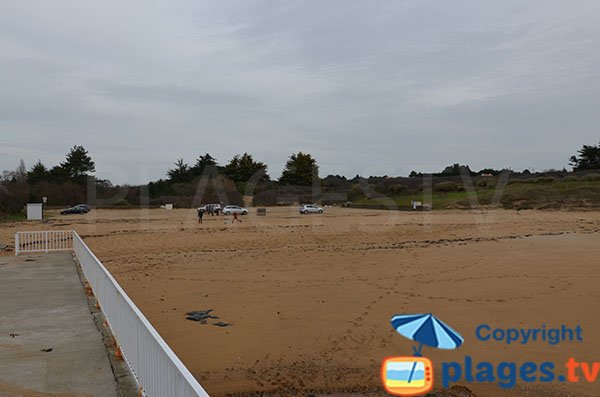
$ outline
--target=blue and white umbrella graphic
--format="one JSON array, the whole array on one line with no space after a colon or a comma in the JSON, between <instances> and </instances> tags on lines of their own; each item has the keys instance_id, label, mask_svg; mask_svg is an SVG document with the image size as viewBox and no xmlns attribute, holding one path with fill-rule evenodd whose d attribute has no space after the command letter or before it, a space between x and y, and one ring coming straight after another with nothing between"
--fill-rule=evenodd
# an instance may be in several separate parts
<instances>
[{"instance_id":1,"label":"blue and white umbrella graphic","mask_svg":"<svg viewBox=\"0 0 600 397\"><path fill-rule=\"evenodd\" d=\"M454 349L460 346L464 341L461 335L446 324L431 314L416 314L412 315L399 315L392 317L391 323L395 330L403 336L419 343L419 348L413 347L414 356L421 356L421 350L423 345L444 349Z\"/></svg>"},{"instance_id":2,"label":"blue and white umbrella graphic","mask_svg":"<svg viewBox=\"0 0 600 397\"><path fill-rule=\"evenodd\" d=\"M419 343L418 348L413 346L413 350L414 356L421 356L422 345L426 345L442 349L454 349L460 346L464 341L461 335L443 322L431 314L416 314L414 315L399 315L392 317L391 323L395 330L403 336ZM408 378L409 384L412 380L416 366L416 362L414 362Z\"/></svg>"}]
</instances>

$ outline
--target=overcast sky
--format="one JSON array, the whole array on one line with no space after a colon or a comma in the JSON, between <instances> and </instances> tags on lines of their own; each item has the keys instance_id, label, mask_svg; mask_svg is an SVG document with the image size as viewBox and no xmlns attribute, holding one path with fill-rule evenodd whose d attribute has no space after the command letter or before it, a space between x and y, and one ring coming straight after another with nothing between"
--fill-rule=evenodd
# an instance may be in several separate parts
<instances>
[{"instance_id":1,"label":"overcast sky","mask_svg":"<svg viewBox=\"0 0 600 397\"><path fill-rule=\"evenodd\" d=\"M14 169L21 157L29 167L40 158L47 166L59 163L73 144L86 146L96 163L98 176L120 183L137 183L160 178L179 156L192 163L199 154L209 152L223 164L235 154L247 152L269 165L271 176L278 177L288 156L299 149L316 155L322 174L406 175L413 169L430 172L455 162L467 163L474 169L489 167L533 168L537 170L567 166L569 156L584 144L596 144L600 137L600 2L590 1L390 1L229 1L45 1L3 0L0 5L0 169Z\"/></svg>"}]
</instances>

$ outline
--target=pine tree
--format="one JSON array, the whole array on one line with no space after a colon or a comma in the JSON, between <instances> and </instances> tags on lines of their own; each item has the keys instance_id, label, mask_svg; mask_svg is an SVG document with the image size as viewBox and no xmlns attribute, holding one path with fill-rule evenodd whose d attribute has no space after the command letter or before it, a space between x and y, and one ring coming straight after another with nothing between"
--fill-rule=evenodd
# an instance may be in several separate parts
<instances>
[{"instance_id":1,"label":"pine tree","mask_svg":"<svg viewBox=\"0 0 600 397\"><path fill-rule=\"evenodd\" d=\"M223 173L230 179L237 183L246 183L251 181L256 183L270 179L267 173L267 165L261 162L254 161L252 155L245 153L242 155L235 155L223 169Z\"/></svg>"},{"instance_id":2,"label":"pine tree","mask_svg":"<svg viewBox=\"0 0 600 397\"><path fill-rule=\"evenodd\" d=\"M204 155L200 155L193 167L191 167L190 171L193 176L201 176L208 167L217 167L217 160L208 153Z\"/></svg>"},{"instance_id":3,"label":"pine tree","mask_svg":"<svg viewBox=\"0 0 600 397\"><path fill-rule=\"evenodd\" d=\"M570 165L572 165L574 171L577 171L589 169L600 169L600 142L598 146L588 145L583 145L582 149L578 151L579 156L574 155L570 157Z\"/></svg>"},{"instance_id":4,"label":"pine tree","mask_svg":"<svg viewBox=\"0 0 600 397\"><path fill-rule=\"evenodd\" d=\"M280 184L287 185L308 186L312 185L313 181L318 177L318 166L316 160L309 154L299 152L296 154L292 154L287 162L285 167L279 180Z\"/></svg>"},{"instance_id":5,"label":"pine tree","mask_svg":"<svg viewBox=\"0 0 600 397\"><path fill-rule=\"evenodd\" d=\"M74 179L80 182L85 177L90 173L95 172L95 163L88 154L87 150L82 146L73 146L67 156L65 161L60 164L70 179Z\"/></svg>"},{"instance_id":6,"label":"pine tree","mask_svg":"<svg viewBox=\"0 0 600 397\"><path fill-rule=\"evenodd\" d=\"M33 185L37 183L48 179L50 175L49 176L49 171L42 163L39 159L27 173L27 180L29 184Z\"/></svg>"},{"instance_id":7,"label":"pine tree","mask_svg":"<svg viewBox=\"0 0 600 397\"><path fill-rule=\"evenodd\" d=\"M191 177L190 168L188 164L187 165L181 157L175 163L175 168L167 170L167 173L170 183L187 183L191 181Z\"/></svg>"}]
</instances>

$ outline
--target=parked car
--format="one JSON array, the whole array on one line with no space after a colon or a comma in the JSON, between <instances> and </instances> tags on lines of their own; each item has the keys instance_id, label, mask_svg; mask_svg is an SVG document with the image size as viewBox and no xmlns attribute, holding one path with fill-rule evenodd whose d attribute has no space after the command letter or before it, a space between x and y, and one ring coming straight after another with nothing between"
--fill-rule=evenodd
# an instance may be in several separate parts
<instances>
[{"instance_id":1,"label":"parked car","mask_svg":"<svg viewBox=\"0 0 600 397\"><path fill-rule=\"evenodd\" d=\"M310 204L304 204L306 205L302 205L299 209L300 214L316 213L321 214L324 212L323 208Z\"/></svg>"},{"instance_id":2,"label":"parked car","mask_svg":"<svg viewBox=\"0 0 600 397\"><path fill-rule=\"evenodd\" d=\"M89 205L85 204L77 204L76 207L80 207L85 208L88 213L91 209L91 207Z\"/></svg>"},{"instance_id":3,"label":"parked car","mask_svg":"<svg viewBox=\"0 0 600 397\"><path fill-rule=\"evenodd\" d=\"M84 204L80 204L66 209L61 211L60 214L64 215L67 214L84 214L88 212L89 212L89 206L88 206Z\"/></svg>"},{"instance_id":4,"label":"parked car","mask_svg":"<svg viewBox=\"0 0 600 397\"><path fill-rule=\"evenodd\" d=\"M248 210L245 208L239 206L233 205L228 205L224 207L222 211L224 215L228 215L236 213L239 214L244 215L248 214Z\"/></svg>"},{"instance_id":5,"label":"parked car","mask_svg":"<svg viewBox=\"0 0 600 397\"><path fill-rule=\"evenodd\" d=\"M222 210L222 208L220 204L207 204L203 206L202 206L197 209L202 210L205 212L209 212L211 210L214 212L221 212Z\"/></svg>"}]
</instances>

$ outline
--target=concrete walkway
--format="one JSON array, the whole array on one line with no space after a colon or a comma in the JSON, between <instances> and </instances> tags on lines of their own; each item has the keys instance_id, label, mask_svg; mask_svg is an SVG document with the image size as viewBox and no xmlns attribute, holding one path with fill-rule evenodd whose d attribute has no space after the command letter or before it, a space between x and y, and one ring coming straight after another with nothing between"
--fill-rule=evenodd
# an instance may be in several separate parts
<instances>
[{"instance_id":1,"label":"concrete walkway","mask_svg":"<svg viewBox=\"0 0 600 397\"><path fill-rule=\"evenodd\" d=\"M0 397L53 397L57 396L72 397L82 396L105 397L115 397L119 395L102 337L95 324L71 252L61 252L36 255L24 255L17 257L0 257Z\"/></svg>"}]
</instances>

